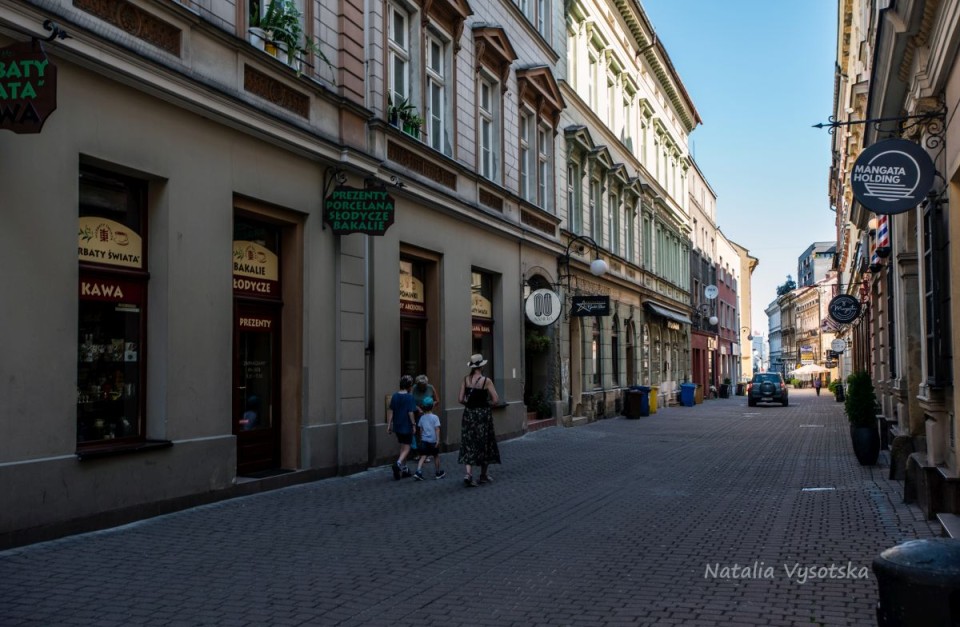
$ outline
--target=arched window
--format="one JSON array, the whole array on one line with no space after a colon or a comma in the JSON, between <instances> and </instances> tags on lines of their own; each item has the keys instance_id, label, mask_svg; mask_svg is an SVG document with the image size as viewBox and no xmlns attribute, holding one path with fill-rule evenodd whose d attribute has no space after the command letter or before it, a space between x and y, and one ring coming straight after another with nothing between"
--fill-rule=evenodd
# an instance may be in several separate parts
<instances>
[{"instance_id":1,"label":"arched window","mask_svg":"<svg viewBox=\"0 0 960 627\"><path fill-rule=\"evenodd\" d=\"M642 326L641 351L641 381L648 384L651 382L650 377L651 338L649 326L647 323Z\"/></svg>"},{"instance_id":2,"label":"arched window","mask_svg":"<svg viewBox=\"0 0 960 627\"><path fill-rule=\"evenodd\" d=\"M663 361L662 346L662 332L659 326L654 325L651 330L652 332L652 348L653 350L651 368L651 384L656 385L660 383L662 379L662 365Z\"/></svg>"}]
</instances>

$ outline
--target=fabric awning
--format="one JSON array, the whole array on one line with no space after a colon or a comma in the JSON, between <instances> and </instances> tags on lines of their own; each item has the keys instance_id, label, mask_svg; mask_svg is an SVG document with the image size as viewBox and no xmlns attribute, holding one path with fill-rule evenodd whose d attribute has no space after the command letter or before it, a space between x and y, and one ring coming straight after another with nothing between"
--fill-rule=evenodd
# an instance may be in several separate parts
<instances>
[{"instance_id":1,"label":"fabric awning","mask_svg":"<svg viewBox=\"0 0 960 627\"><path fill-rule=\"evenodd\" d=\"M690 325L693 323L687 314L655 303L650 301L644 301L643 306L652 313L671 320L685 324Z\"/></svg>"}]
</instances>

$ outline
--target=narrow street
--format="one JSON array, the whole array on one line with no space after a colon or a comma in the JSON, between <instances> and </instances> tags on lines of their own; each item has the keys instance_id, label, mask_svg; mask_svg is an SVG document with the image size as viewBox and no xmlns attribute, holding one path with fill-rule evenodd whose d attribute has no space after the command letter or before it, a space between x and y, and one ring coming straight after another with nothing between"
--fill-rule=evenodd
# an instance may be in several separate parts
<instances>
[{"instance_id":1,"label":"narrow street","mask_svg":"<svg viewBox=\"0 0 960 627\"><path fill-rule=\"evenodd\" d=\"M549 428L500 444L504 465L492 468L494 484L466 490L454 451L442 457L449 475L440 481L393 480L388 467L216 504L109 530L0 552L0 625L53 625L365 625L597 625L874 625L877 594L870 561L881 551L908 539L931 537L938 531L915 507L901 504L902 486L887 479L887 453L876 468L860 467L853 454L842 407L828 391L791 390L790 406L747 407L745 396L710 401L692 408L672 407L638 420L610 419L571 429Z\"/></svg>"}]
</instances>

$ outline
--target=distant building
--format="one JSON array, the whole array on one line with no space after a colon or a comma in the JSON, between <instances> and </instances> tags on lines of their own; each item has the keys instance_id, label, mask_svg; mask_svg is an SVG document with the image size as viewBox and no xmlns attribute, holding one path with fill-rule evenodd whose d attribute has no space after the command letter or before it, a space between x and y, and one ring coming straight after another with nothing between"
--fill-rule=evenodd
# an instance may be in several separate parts
<instances>
[{"instance_id":1,"label":"distant building","mask_svg":"<svg viewBox=\"0 0 960 627\"><path fill-rule=\"evenodd\" d=\"M832 269L836 252L836 242L814 242L798 257L797 287L809 286L825 278L828 272Z\"/></svg>"}]
</instances>

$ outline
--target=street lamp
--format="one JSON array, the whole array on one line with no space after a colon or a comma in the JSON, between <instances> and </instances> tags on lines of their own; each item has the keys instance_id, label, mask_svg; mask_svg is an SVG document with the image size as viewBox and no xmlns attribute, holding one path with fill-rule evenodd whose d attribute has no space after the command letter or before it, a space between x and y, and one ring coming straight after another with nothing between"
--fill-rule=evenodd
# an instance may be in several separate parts
<instances>
[{"instance_id":1,"label":"street lamp","mask_svg":"<svg viewBox=\"0 0 960 627\"><path fill-rule=\"evenodd\" d=\"M707 320L711 326L716 326L719 321L718 317L712 312L713 304L711 303L706 303L698 306L697 310L701 318L705 318L708 314L711 314Z\"/></svg>"},{"instance_id":2,"label":"street lamp","mask_svg":"<svg viewBox=\"0 0 960 627\"><path fill-rule=\"evenodd\" d=\"M753 341L754 337L751 330L748 328L745 327L741 328L741 333L748 333L747 338L748 341Z\"/></svg>"},{"instance_id":3,"label":"street lamp","mask_svg":"<svg viewBox=\"0 0 960 627\"><path fill-rule=\"evenodd\" d=\"M567 244L563 255L558 258L558 262L562 266L562 270L558 274L561 279L565 277L568 291L570 286L570 260L571 250L576 244L578 252L582 253L585 248L584 243L592 246L594 253L594 258L590 263L590 272L595 276L602 276L608 271L608 265L600 256L599 247L596 241L590 237L585 235L577 235L570 240Z\"/></svg>"}]
</instances>

